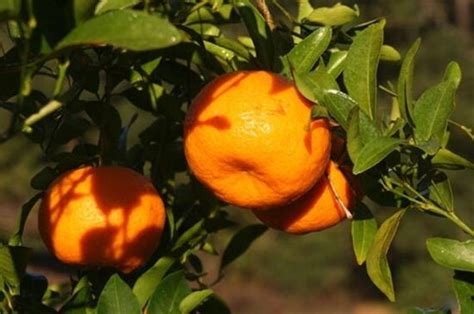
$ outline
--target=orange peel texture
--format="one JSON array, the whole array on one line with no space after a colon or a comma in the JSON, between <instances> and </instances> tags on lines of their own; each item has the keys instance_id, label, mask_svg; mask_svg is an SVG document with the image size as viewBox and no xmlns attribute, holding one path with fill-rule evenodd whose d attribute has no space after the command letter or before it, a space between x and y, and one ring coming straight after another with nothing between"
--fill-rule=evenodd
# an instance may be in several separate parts
<instances>
[{"instance_id":1,"label":"orange peel texture","mask_svg":"<svg viewBox=\"0 0 474 314\"><path fill-rule=\"evenodd\" d=\"M302 97L293 84L277 74L263 71L241 71L222 75L208 84L193 101L186 115L184 135L184 144L186 159L191 170L198 180L211 190L217 197L230 204L244 208L259 209L267 209L291 202L310 189L321 177L329 160L330 150L330 136L329 125L326 119L311 120L311 103Z\"/></svg>"},{"instance_id":2,"label":"orange peel texture","mask_svg":"<svg viewBox=\"0 0 474 314\"><path fill-rule=\"evenodd\" d=\"M164 228L165 220L164 204L152 184L143 176L127 168L113 166L109 167L86 167L67 172L55 180L47 190L40 206L38 220L39 231L44 242L50 251L61 261L68 264L96 267L112 267L127 273L137 268L146 262L157 248Z\"/></svg>"},{"instance_id":3,"label":"orange peel texture","mask_svg":"<svg viewBox=\"0 0 474 314\"><path fill-rule=\"evenodd\" d=\"M265 211L253 211L257 218L269 227L293 234L303 234L326 229L337 224L346 218L344 209L337 200L328 180L330 180L341 202L347 209L351 209L354 205L355 201L355 195L351 188L350 184L342 172L335 163L331 161L327 170L327 177L323 176L317 184L308 192L299 199L288 205Z\"/></svg>"}]
</instances>

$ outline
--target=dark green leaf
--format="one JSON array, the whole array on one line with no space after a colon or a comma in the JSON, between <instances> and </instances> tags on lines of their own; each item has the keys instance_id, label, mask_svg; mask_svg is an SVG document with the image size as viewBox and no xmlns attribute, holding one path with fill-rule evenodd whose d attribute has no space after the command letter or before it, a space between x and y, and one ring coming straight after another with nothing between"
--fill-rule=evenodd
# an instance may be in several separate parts
<instances>
[{"instance_id":1,"label":"dark green leaf","mask_svg":"<svg viewBox=\"0 0 474 314\"><path fill-rule=\"evenodd\" d=\"M97 308L97 313L100 314L135 314L133 313L141 314L141 310L137 300L135 296L129 286L121 279L119 275L114 274L107 282L99 298Z\"/></svg>"},{"instance_id":2,"label":"dark green leaf","mask_svg":"<svg viewBox=\"0 0 474 314\"><path fill-rule=\"evenodd\" d=\"M314 66L316 64L323 53L327 48L331 40L332 36L332 31L330 27L323 27L316 30L299 43L289 52L288 56L290 64L294 68L296 72L303 73L309 72Z\"/></svg>"},{"instance_id":3,"label":"dark green leaf","mask_svg":"<svg viewBox=\"0 0 474 314\"><path fill-rule=\"evenodd\" d=\"M366 144L359 152L355 161L353 170L354 174L359 174L371 168L377 164L381 161L399 146L399 145L405 141L399 139L384 137L380 137L374 139Z\"/></svg>"},{"instance_id":4,"label":"dark green leaf","mask_svg":"<svg viewBox=\"0 0 474 314\"><path fill-rule=\"evenodd\" d=\"M140 2L140 0L100 0L97 5L95 11L96 14L100 14L104 13L108 11L122 9L133 6L134 5Z\"/></svg>"},{"instance_id":5,"label":"dark green leaf","mask_svg":"<svg viewBox=\"0 0 474 314\"><path fill-rule=\"evenodd\" d=\"M366 205L362 203L358 203L355 208L354 217L351 224L351 228L353 248L356 258L358 264L361 265L364 263L367 257L367 254L374 240L377 229L377 223L375 219L369 209Z\"/></svg>"},{"instance_id":6,"label":"dark green leaf","mask_svg":"<svg viewBox=\"0 0 474 314\"><path fill-rule=\"evenodd\" d=\"M66 47L82 45L93 46L111 45L119 48L128 49L134 51L143 51L163 48L175 45L181 40L180 34L174 26L164 19L140 11L126 10L118 10L109 12L91 19L73 30L57 45L56 49L61 49Z\"/></svg>"},{"instance_id":7,"label":"dark green leaf","mask_svg":"<svg viewBox=\"0 0 474 314\"><path fill-rule=\"evenodd\" d=\"M70 314L89 314L93 309L92 290L87 276L83 276L80 280L75 287L72 296L61 309L59 313Z\"/></svg>"},{"instance_id":8,"label":"dark green leaf","mask_svg":"<svg viewBox=\"0 0 474 314\"><path fill-rule=\"evenodd\" d=\"M266 69L273 69L275 65L275 58L274 54L275 50L272 34L264 19L257 9L247 0L237 0L234 2L245 24L256 50L257 58Z\"/></svg>"},{"instance_id":9,"label":"dark green leaf","mask_svg":"<svg viewBox=\"0 0 474 314\"><path fill-rule=\"evenodd\" d=\"M420 47L421 42L418 38L410 48L404 57L399 76L398 83L398 100L400 109L401 117L412 125L413 103L413 74L415 63L415 58Z\"/></svg>"},{"instance_id":10,"label":"dark green leaf","mask_svg":"<svg viewBox=\"0 0 474 314\"><path fill-rule=\"evenodd\" d=\"M474 274L470 272L462 272L456 271L453 280L453 285L457 300L459 308L460 314L467 314L474 313Z\"/></svg>"},{"instance_id":11,"label":"dark green leaf","mask_svg":"<svg viewBox=\"0 0 474 314\"><path fill-rule=\"evenodd\" d=\"M181 314L179 307L180 304L185 297L191 293L191 291L186 282L183 271L179 271L169 275L160 282L150 299L147 311L148 314Z\"/></svg>"},{"instance_id":12,"label":"dark green leaf","mask_svg":"<svg viewBox=\"0 0 474 314\"><path fill-rule=\"evenodd\" d=\"M29 248L20 246L6 246L0 243L0 275L6 282L12 286L16 287L20 284L20 280L25 272L27 263L29 259L31 251Z\"/></svg>"},{"instance_id":13,"label":"dark green leaf","mask_svg":"<svg viewBox=\"0 0 474 314\"><path fill-rule=\"evenodd\" d=\"M425 91L418 100L415 105L413 117L413 121L415 125L415 138L418 145L422 145L422 147L428 154L435 154L439 147L443 138L447 125L449 116L450 116L454 109L455 84L451 81L445 81ZM425 147L425 144L431 142L435 144Z\"/></svg>"},{"instance_id":14,"label":"dark green leaf","mask_svg":"<svg viewBox=\"0 0 474 314\"><path fill-rule=\"evenodd\" d=\"M223 254L221 263L220 267L221 271L228 265L240 256L249 248L253 241L259 237L268 229L266 226L259 224L253 224L245 227L236 232L228 244Z\"/></svg>"},{"instance_id":15,"label":"dark green leaf","mask_svg":"<svg viewBox=\"0 0 474 314\"><path fill-rule=\"evenodd\" d=\"M433 157L432 162L433 164L451 168L465 168L474 169L474 163L471 162L447 149L443 148L436 153L437 154Z\"/></svg>"},{"instance_id":16,"label":"dark green leaf","mask_svg":"<svg viewBox=\"0 0 474 314\"><path fill-rule=\"evenodd\" d=\"M344 71L344 82L349 94L359 105L362 110L373 120L375 116L377 82L376 78L381 48L383 41L383 32L384 22L379 22L368 27L364 30L358 33L351 46L348 53L346 63L346 67Z\"/></svg>"},{"instance_id":17,"label":"dark green leaf","mask_svg":"<svg viewBox=\"0 0 474 314\"><path fill-rule=\"evenodd\" d=\"M202 290L193 292L184 298L181 302L179 306L179 309L182 314L188 314L190 313L197 307L206 300L209 296L213 294L213 291L209 289L204 289L206 290Z\"/></svg>"},{"instance_id":18,"label":"dark green leaf","mask_svg":"<svg viewBox=\"0 0 474 314\"><path fill-rule=\"evenodd\" d=\"M435 262L445 267L457 270L474 272L474 240L462 242L455 240L443 238L431 238L426 241L428 251Z\"/></svg>"},{"instance_id":19,"label":"dark green leaf","mask_svg":"<svg viewBox=\"0 0 474 314\"><path fill-rule=\"evenodd\" d=\"M17 224L16 231L12 236L9 241L9 245L15 246L23 244L22 243L22 238L26 222L29 215L34 206L42 196L42 193L38 193L35 195L22 206L20 214L18 218L18 222Z\"/></svg>"},{"instance_id":20,"label":"dark green leaf","mask_svg":"<svg viewBox=\"0 0 474 314\"><path fill-rule=\"evenodd\" d=\"M338 3L332 7L321 7L314 10L306 17L306 20L310 22L330 26L336 26L346 24L352 21L358 17L358 12L351 8Z\"/></svg>"},{"instance_id":21,"label":"dark green leaf","mask_svg":"<svg viewBox=\"0 0 474 314\"><path fill-rule=\"evenodd\" d=\"M406 210L400 210L384 222L376 233L373 245L371 247L368 253L366 262L367 272L372 281L387 297L390 301L395 302L395 296L391 273L387 259L387 254L394 237L398 229L401 220Z\"/></svg>"},{"instance_id":22,"label":"dark green leaf","mask_svg":"<svg viewBox=\"0 0 474 314\"><path fill-rule=\"evenodd\" d=\"M346 94L342 92L334 90L326 90L324 93L324 98L323 102L326 107L333 118L346 130L348 130L349 124L349 115L352 109L357 106L356 102Z\"/></svg>"},{"instance_id":23,"label":"dark green leaf","mask_svg":"<svg viewBox=\"0 0 474 314\"><path fill-rule=\"evenodd\" d=\"M20 289L23 297L29 301L27 302L36 303L41 303L42 298L46 291L48 286L48 281L46 277L42 275L36 275L27 273L21 278Z\"/></svg>"},{"instance_id":24,"label":"dark green leaf","mask_svg":"<svg viewBox=\"0 0 474 314\"><path fill-rule=\"evenodd\" d=\"M324 89L339 90L339 87L335 79L330 75L329 75L325 66L324 63L321 62L317 68L313 71L309 72L307 75L310 80L317 84L320 88L324 90ZM318 97L322 97L324 96L318 95Z\"/></svg>"},{"instance_id":25,"label":"dark green leaf","mask_svg":"<svg viewBox=\"0 0 474 314\"><path fill-rule=\"evenodd\" d=\"M210 295L198 308L198 313L213 314L231 314L231 311L221 299L215 295Z\"/></svg>"},{"instance_id":26,"label":"dark green leaf","mask_svg":"<svg viewBox=\"0 0 474 314\"><path fill-rule=\"evenodd\" d=\"M140 307L144 306L158 285L165 274L171 267L176 261L173 257L164 256L157 261L154 266L149 269L138 278L133 287L133 292L137 297Z\"/></svg>"},{"instance_id":27,"label":"dark green leaf","mask_svg":"<svg viewBox=\"0 0 474 314\"><path fill-rule=\"evenodd\" d=\"M188 229L178 238L173 246L172 250L176 250L187 244L192 239L198 235L205 231L203 227L205 222L204 219L201 219L191 227Z\"/></svg>"}]
</instances>

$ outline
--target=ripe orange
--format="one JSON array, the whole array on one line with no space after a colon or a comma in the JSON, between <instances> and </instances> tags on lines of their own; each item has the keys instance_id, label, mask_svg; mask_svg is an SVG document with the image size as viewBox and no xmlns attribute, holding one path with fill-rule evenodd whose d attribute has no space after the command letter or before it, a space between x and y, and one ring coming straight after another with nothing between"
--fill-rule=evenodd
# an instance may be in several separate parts
<instances>
[{"instance_id":1,"label":"ripe orange","mask_svg":"<svg viewBox=\"0 0 474 314\"><path fill-rule=\"evenodd\" d=\"M164 204L152 184L144 177L130 169L115 166L109 167L86 167L70 171L57 178L50 186L46 192L39 210L38 225L41 236L48 249L62 262L75 265L112 267L128 273L140 266L150 257L157 247L162 234L165 222L165 215Z\"/></svg>"},{"instance_id":2,"label":"ripe orange","mask_svg":"<svg viewBox=\"0 0 474 314\"><path fill-rule=\"evenodd\" d=\"M311 121L311 104L299 94L294 84L276 74L263 71L241 71L222 75L207 85L194 100L186 115L184 134L184 145L187 162L194 175L218 197L228 203L245 208L265 209L289 203L310 189L322 175L329 159L330 151L330 134L328 121L323 119Z\"/></svg>"},{"instance_id":3,"label":"ripe orange","mask_svg":"<svg viewBox=\"0 0 474 314\"><path fill-rule=\"evenodd\" d=\"M346 214L344 208L338 203L337 196L347 209L351 209L354 205L355 199L355 195L342 171L338 168L337 164L331 161L327 169L327 175L323 176L312 189L294 202L284 206L264 211L254 211L254 213L266 226L293 234L302 234L322 230L330 227L340 222L346 218ZM331 183L336 193L332 192Z\"/></svg>"}]
</instances>

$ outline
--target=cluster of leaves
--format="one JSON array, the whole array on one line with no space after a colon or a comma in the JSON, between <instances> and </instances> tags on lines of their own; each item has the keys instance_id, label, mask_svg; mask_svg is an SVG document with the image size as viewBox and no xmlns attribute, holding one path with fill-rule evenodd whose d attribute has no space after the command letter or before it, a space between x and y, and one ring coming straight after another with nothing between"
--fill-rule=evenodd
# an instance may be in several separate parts
<instances>
[{"instance_id":1,"label":"cluster of leaves","mask_svg":"<svg viewBox=\"0 0 474 314\"><path fill-rule=\"evenodd\" d=\"M224 206L197 183L187 171L182 149L182 127L186 108L205 83L219 74L235 70L264 69L279 73L294 81L302 94L314 103L313 118L328 117L336 124L335 130L347 139L347 152L368 199L396 211L379 226L366 204L358 204L352 226L354 252L358 263L366 263L368 273L375 285L393 301L395 297L387 255L391 243L406 212L416 210L446 218L473 238L474 231L455 214L451 186L443 169L474 168L473 164L448 149L450 115L454 109L456 90L461 80L461 71L457 63L450 63L440 83L428 89L416 100L412 93L414 64L420 41L415 42L402 60L398 84L377 85L377 71L380 61L397 62L402 59L396 49L384 43L383 32L385 21L380 19L358 24L359 9L338 4L332 7L313 8L308 1L299 1L298 17L293 17L275 0L270 7L262 0L256 6L247 0L144 0L113 0L59 1L9 0L0 2L0 20L5 21L13 46L0 57L0 109L10 112L11 122L1 138L3 142L20 133L40 146L49 165L31 179L31 186L39 191L21 210L17 229L7 245L0 247L0 279L4 311L51 312L62 303L61 312L140 313L145 307L148 313L225 313L229 311L204 280L206 274L197 251L218 255L208 236L236 224L228 218ZM23 229L29 213L51 181L65 171L87 164L113 164L125 165L148 175L163 197L167 208L167 231L152 262L129 276L118 275L110 271L85 270L72 280L73 290L60 293L48 285L45 277L24 273L30 250L22 245ZM428 250L437 263L455 270L454 285L461 310L467 313L473 310L474 280L474 242L435 238L427 241ZM243 253L267 228L261 225L243 227L235 234L222 254L218 281L225 267ZM247 34L236 38L225 35L227 26L232 24L243 25ZM387 93L393 101L387 106L377 105L377 91ZM137 112L124 123L125 116L117 109L125 103ZM128 146L129 130L141 126L137 143ZM137 126L140 114L152 117L152 124ZM48 78L51 89L40 88L35 82ZM194 290L189 289L187 281L194 281Z\"/></svg>"}]
</instances>

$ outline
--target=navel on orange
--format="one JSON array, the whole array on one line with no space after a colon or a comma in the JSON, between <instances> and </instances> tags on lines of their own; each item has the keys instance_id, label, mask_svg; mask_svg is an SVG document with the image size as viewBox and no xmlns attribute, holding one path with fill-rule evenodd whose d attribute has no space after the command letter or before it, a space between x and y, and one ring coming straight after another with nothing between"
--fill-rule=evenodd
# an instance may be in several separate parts
<instances>
[{"instance_id":1,"label":"navel on orange","mask_svg":"<svg viewBox=\"0 0 474 314\"><path fill-rule=\"evenodd\" d=\"M112 267L127 273L139 267L149 259L158 246L163 230L165 222L165 212L163 202L152 184L143 176L127 168L113 166L109 167L86 167L70 171L57 178L50 186L46 192L40 207L38 223L40 233L44 242L50 251L61 261L68 264L96 267Z\"/></svg>"},{"instance_id":2,"label":"navel on orange","mask_svg":"<svg viewBox=\"0 0 474 314\"><path fill-rule=\"evenodd\" d=\"M207 85L196 97L188 110L185 122L184 139L185 154L189 166L194 175L218 197L228 203L245 208L266 209L291 202L310 189L322 175L328 162L330 153L330 134L328 122L323 119L311 121L311 104L300 95L293 83L276 74L263 71L241 71L222 75Z\"/></svg>"}]
</instances>

